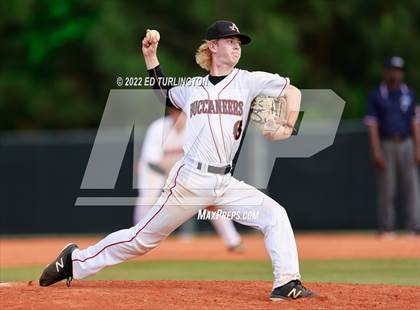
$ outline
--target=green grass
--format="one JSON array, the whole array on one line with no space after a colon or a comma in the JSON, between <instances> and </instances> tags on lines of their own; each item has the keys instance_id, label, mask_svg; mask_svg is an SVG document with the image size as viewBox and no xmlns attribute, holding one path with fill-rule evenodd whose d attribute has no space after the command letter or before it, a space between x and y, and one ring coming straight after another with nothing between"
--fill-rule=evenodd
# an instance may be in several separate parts
<instances>
[{"instance_id":1,"label":"green grass","mask_svg":"<svg viewBox=\"0 0 420 310\"><path fill-rule=\"evenodd\" d=\"M245 261L137 261L129 262L105 269L90 279L103 280L123 279L128 280L272 280L272 273L271 264L267 261L257 261L247 260ZM305 281L352 283L390 284L405 285L420 285L420 259L391 259L371 260L365 259L363 260L305 260L301 262L301 273ZM29 280L38 278L43 266L0 268L0 281L5 282Z\"/></svg>"}]
</instances>

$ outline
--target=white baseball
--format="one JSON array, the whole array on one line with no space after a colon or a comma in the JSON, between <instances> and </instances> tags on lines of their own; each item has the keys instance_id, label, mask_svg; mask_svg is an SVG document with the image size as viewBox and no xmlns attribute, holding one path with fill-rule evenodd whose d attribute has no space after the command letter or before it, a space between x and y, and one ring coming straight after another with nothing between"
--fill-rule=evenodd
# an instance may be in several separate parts
<instances>
[{"instance_id":1,"label":"white baseball","mask_svg":"<svg viewBox=\"0 0 420 310\"><path fill-rule=\"evenodd\" d=\"M157 30L153 30L147 29L146 34L146 38L149 43L155 43L159 42L160 38L160 34Z\"/></svg>"}]
</instances>

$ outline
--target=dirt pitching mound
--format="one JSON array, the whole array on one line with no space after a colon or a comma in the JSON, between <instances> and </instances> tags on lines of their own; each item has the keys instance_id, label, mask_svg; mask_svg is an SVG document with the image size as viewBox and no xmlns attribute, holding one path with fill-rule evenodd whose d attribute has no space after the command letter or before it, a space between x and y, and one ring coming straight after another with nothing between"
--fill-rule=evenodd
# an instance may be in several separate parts
<instances>
[{"instance_id":1,"label":"dirt pitching mound","mask_svg":"<svg viewBox=\"0 0 420 310\"><path fill-rule=\"evenodd\" d=\"M46 288L40 287L36 281L28 282L0 283L0 309L110 309L115 308L124 309L271 309L408 309L419 303L420 297L420 290L414 286L364 285L324 283L307 283L308 287L319 293L320 297L290 301L271 302L268 298L271 288L271 283L266 281L73 281L71 288L67 288L64 282Z\"/></svg>"}]
</instances>

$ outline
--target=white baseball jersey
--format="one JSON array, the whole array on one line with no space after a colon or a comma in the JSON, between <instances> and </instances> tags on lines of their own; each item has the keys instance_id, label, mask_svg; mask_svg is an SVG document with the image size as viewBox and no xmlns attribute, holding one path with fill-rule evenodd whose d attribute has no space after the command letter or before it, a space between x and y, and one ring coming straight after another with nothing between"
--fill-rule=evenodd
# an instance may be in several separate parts
<instances>
[{"instance_id":1,"label":"white baseball jersey","mask_svg":"<svg viewBox=\"0 0 420 310\"><path fill-rule=\"evenodd\" d=\"M258 95L264 95L276 97L281 96L289 83L289 79L278 75L264 72L251 72L235 68L229 75L214 86L208 79L208 75L204 78L196 78L197 83L201 81L202 86L177 86L169 90L169 97L172 103L187 114L187 139L183 149L187 157L210 164L225 165L231 163L239 147L243 129L246 124L252 100Z\"/></svg>"}]
</instances>

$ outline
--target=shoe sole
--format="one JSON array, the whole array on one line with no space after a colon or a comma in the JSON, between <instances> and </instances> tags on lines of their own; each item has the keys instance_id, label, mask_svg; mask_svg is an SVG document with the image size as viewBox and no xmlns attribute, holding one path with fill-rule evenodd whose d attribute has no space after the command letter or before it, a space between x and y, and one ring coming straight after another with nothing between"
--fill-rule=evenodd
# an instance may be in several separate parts
<instances>
[{"instance_id":1,"label":"shoe sole","mask_svg":"<svg viewBox=\"0 0 420 310\"><path fill-rule=\"evenodd\" d=\"M294 298L281 296L270 296L270 300L273 301L290 301L305 298L313 298L318 296L318 294L314 293L313 294L313 295L306 296L302 296L298 298Z\"/></svg>"},{"instance_id":2,"label":"shoe sole","mask_svg":"<svg viewBox=\"0 0 420 310\"><path fill-rule=\"evenodd\" d=\"M270 297L270 300L273 301L288 301L292 300L291 298L283 297Z\"/></svg>"},{"instance_id":3,"label":"shoe sole","mask_svg":"<svg viewBox=\"0 0 420 310\"><path fill-rule=\"evenodd\" d=\"M301 299L306 298L313 298L317 296L303 296L305 297L300 297L295 299L287 297L270 297L270 300L273 301L289 301Z\"/></svg>"}]
</instances>

